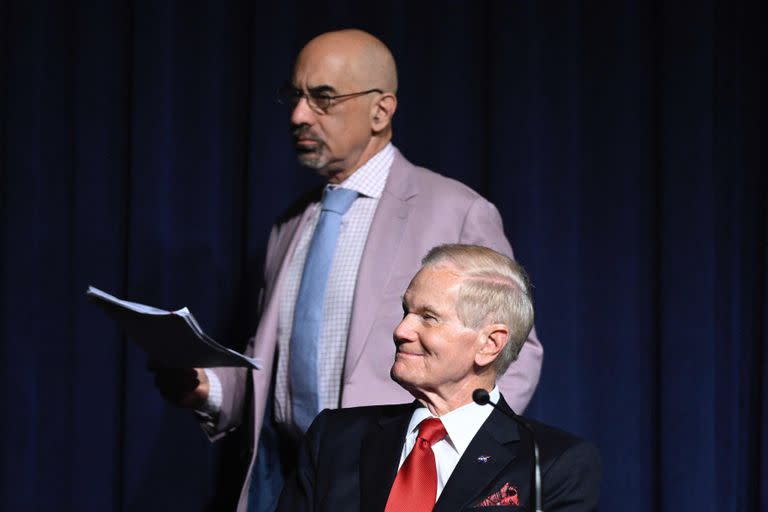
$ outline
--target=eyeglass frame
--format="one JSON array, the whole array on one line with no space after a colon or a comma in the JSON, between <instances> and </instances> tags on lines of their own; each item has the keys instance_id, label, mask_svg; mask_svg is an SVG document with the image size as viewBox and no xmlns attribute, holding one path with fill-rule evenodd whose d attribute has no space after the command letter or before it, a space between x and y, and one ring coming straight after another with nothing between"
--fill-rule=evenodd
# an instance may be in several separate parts
<instances>
[{"instance_id":1,"label":"eyeglass frame","mask_svg":"<svg viewBox=\"0 0 768 512\"><path fill-rule=\"evenodd\" d=\"M383 90L376 88L350 93L338 95L329 95L323 92L324 87L312 88L307 92L294 86L289 82L278 88L277 95L277 99L278 103L295 108L302 98L306 98L308 106L318 113L324 113L338 102L355 97L373 93L384 94ZM317 102L318 98L329 103L325 107L321 107ZM313 93L312 89L321 89Z\"/></svg>"}]
</instances>

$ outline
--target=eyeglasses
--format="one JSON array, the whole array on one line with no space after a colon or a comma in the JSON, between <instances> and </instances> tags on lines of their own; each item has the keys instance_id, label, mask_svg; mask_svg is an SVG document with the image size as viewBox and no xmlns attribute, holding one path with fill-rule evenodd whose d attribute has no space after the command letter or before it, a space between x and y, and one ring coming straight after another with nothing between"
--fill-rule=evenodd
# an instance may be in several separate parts
<instances>
[{"instance_id":1,"label":"eyeglasses","mask_svg":"<svg viewBox=\"0 0 768 512\"><path fill-rule=\"evenodd\" d=\"M333 96L321 91L316 91L310 90L306 93L290 84L286 84L278 89L277 99L279 103L290 107L295 108L302 98L306 97L308 105L314 110L324 113L334 104L340 101L372 93L384 93L381 89L376 88L357 92Z\"/></svg>"}]
</instances>

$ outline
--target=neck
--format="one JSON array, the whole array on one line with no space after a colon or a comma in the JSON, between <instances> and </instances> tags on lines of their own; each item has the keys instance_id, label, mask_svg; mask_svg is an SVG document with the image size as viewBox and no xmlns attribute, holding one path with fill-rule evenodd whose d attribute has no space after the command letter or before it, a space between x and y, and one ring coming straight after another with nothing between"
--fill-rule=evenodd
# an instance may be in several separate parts
<instances>
[{"instance_id":1,"label":"neck","mask_svg":"<svg viewBox=\"0 0 768 512\"><path fill-rule=\"evenodd\" d=\"M360 154L354 161L355 162L345 167L346 168L328 172L328 183L335 185L340 184L365 164L388 144L391 139L391 133L386 136L383 134L372 137L369 142Z\"/></svg>"},{"instance_id":2,"label":"neck","mask_svg":"<svg viewBox=\"0 0 768 512\"><path fill-rule=\"evenodd\" d=\"M491 391L495 385L495 379L491 380L485 380L462 383L449 389L421 390L412 393L430 412L434 416L440 417L473 401L472 394L476 389L481 388Z\"/></svg>"}]
</instances>

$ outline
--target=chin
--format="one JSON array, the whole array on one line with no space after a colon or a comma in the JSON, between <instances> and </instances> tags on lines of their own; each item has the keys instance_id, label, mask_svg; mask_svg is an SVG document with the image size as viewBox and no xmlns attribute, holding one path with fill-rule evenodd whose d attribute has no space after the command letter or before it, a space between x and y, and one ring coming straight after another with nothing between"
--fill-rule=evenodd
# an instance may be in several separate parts
<instances>
[{"instance_id":1,"label":"chin","mask_svg":"<svg viewBox=\"0 0 768 512\"><path fill-rule=\"evenodd\" d=\"M403 378L403 374L404 372L402 368L399 368L399 363L396 361L393 365L390 371L390 376L393 381L404 387L406 386L406 382Z\"/></svg>"},{"instance_id":2,"label":"chin","mask_svg":"<svg viewBox=\"0 0 768 512\"><path fill-rule=\"evenodd\" d=\"M327 172L325 168L329 162L323 159L320 153L316 151L311 152L297 152L297 159L300 165L304 167L316 170L322 176L326 176Z\"/></svg>"},{"instance_id":3,"label":"chin","mask_svg":"<svg viewBox=\"0 0 768 512\"><path fill-rule=\"evenodd\" d=\"M414 378L413 372L409 372L408 368L403 365L403 364L396 361L393 366L390 372L390 378L405 389L409 391L413 388L415 380Z\"/></svg>"}]
</instances>

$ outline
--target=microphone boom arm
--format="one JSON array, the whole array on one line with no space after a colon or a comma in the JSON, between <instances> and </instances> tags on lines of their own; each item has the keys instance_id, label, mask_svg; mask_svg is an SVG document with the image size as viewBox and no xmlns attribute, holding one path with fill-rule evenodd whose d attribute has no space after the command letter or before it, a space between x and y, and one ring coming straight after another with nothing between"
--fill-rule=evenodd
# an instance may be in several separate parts
<instances>
[{"instance_id":1,"label":"microphone boom arm","mask_svg":"<svg viewBox=\"0 0 768 512\"><path fill-rule=\"evenodd\" d=\"M510 414L495 403L491 401L488 391L481 388L479 388L473 391L472 397L474 402L480 405L489 405L514 421L530 433L531 437L534 463L533 468L533 476L534 490L532 503L532 507L535 512L543 512L542 489L541 473L538 442L536 442L534 430L527 421L515 413Z\"/></svg>"}]
</instances>

